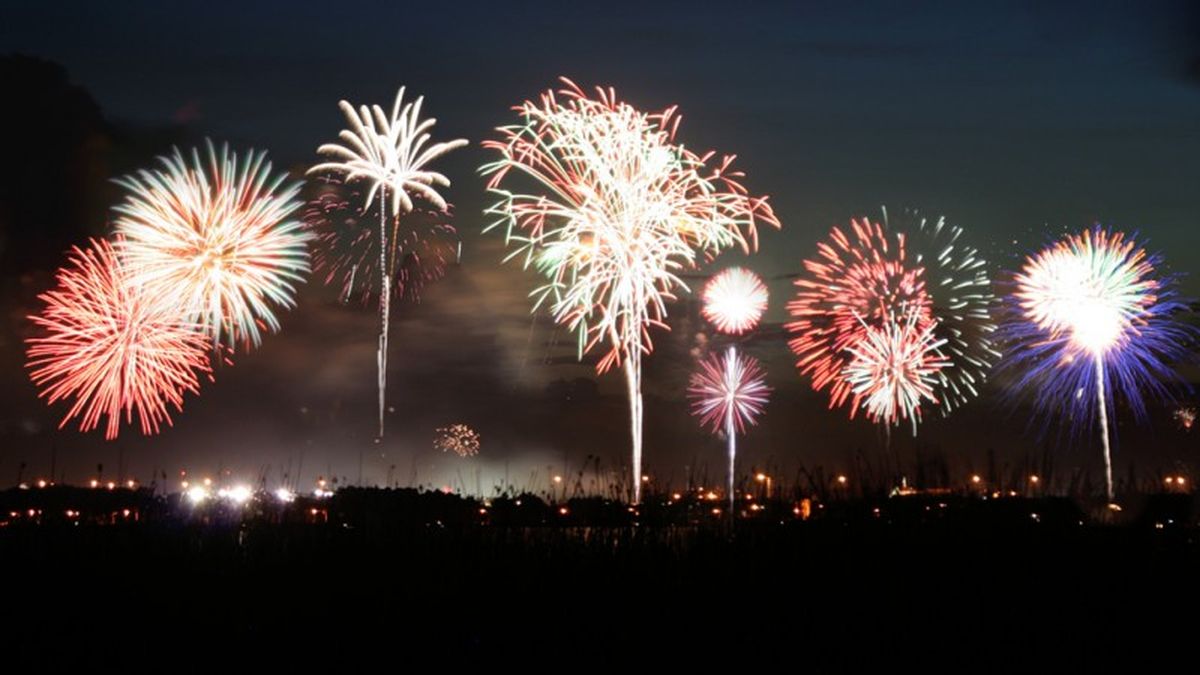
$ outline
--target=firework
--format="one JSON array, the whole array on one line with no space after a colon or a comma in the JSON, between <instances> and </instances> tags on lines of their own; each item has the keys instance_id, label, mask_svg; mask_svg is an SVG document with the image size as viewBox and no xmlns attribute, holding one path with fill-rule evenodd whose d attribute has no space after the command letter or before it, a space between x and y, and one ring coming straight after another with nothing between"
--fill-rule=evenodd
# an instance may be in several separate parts
<instances>
[{"instance_id":1,"label":"firework","mask_svg":"<svg viewBox=\"0 0 1200 675\"><path fill-rule=\"evenodd\" d=\"M766 384L763 371L757 360L741 354L732 346L721 356L711 356L700 362L700 370L692 376L688 392L692 402L692 413L699 418L701 425L710 428L713 433L724 433L727 440L729 465L728 472L728 489L731 515L734 507L734 483L737 433L743 433L748 425L753 425L767 403L770 389Z\"/></svg>"},{"instance_id":2,"label":"firework","mask_svg":"<svg viewBox=\"0 0 1200 675\"><path fill-rule=\"evenodd\" d=\"M433 119L420 120L423 96L410 103L403 103L405 89L400 87L389 117L380 106L362 106L357 110L345 100L338 102L352 128L341 131L339 137L344 144L331 143L320 146L317 153L331 156L333 161L317 164L308 173L328 172L342 176L347 185L365 181L370 185L363 201L366 210L378 194L379 212L378 240L374 247L378 249L380 330L377 354L377 372L379 436L383 437L386 400L386 381L391 293L399 262L413 252L419 240L389 241L387 219L389 212L393 220L414 210L414 196L429 203L438 212L448 212L448 205L436 188L450 186L450 181L444 175L426 168L429 163L448 152L467 144L465 138L430 144L430 130L437 121ZM342 242L351 248L348 260L358 260L356 251L363 244L352 239ZM358 263L350 263L348 289L353 287ZM334 260L342 259L341 255L334 253ZM361 238L364 234L360 232L352 236Z\"/></svg>"},{"instance_id":3,"label":"firework","mask_svg":"<svg viewBox=\"0 0 1200 675\"><path fill-rule=\"evenodd\" d=\"M723 271L711 279L704 289L702 297L704 303L703 314L720 332L736 335L742 334L755 328L767 306L768 292L766 287L757 275L741 268L734 267Z\"/></svg>"},{"instance_id":4,"label":"firework","mask_svg":"<svg viewBox=\"0 0 1200 675\"><path fill-rule=\"evenodd\" d=\"M383 275L376 275L378 257L376 247L378 241L371 211L379 205L370 206L365 212L354 205L360 196L358 191L335 178L307 206L302 219L315 237L313 257L314 269L326 285L338 285L343 303L356 296L365 303L378 293L378 283ZM460 243L449 212L417 208L403 217L390 220L388 256L393 297L418 303L425 287L443 277L450 266L456 263Z\"/></svg>"},{"instance_id":5,"label":"firework","mask_svg":"<svg viewBox=\"0 0 1200 675\"><path fill-rule=\"evenodd\" d=\"M59 428L78 416L83 433L98 427L101 417L106 417L105 438L117 438L123 413L128 424L136 411L143 435L158 433L161 423L172 424L169 408L182 409L184 392L198 393L200 373L209 373L205 336L183 321L181 315L148 300L142 288L128 283L112 246L105 241L93 241L90 250L72 249L67 266L57 272L58 287L39 296L46 306L40 315L28 317L46 334L28 340L28 362L31 378L51 405L59 400L74 399Z\"/></svg>"},{"instance_id":6,"label":"firework","mask_svg":"<svg viewBox=\"0 0 1200 675\"><path fill-rule=\"evenodd\" d=\"M815 391L829 390L831 410L850 401L850 416L854 417L861 404L861 395L845 377L846 367L851 357L849 348L864 344L871 328L880 329L895 316L914 316L922 328L933 322L932 301L927 293L924 269L907 258L905 233L888 234L881 224L864 219L851 221L849 235L836 226L832 229L829 239L818 244L818 258L804 261L805 276L795 281L797 294L786 306L793 319L784 327L795 336L788 343L797 358L796 364L802 375L809 376Z\"/></svg>"},{"instance_id":7,"label":"firework","mask_svg":"<svg viewBox=\"0 0 1200 675\"><path fill-rule=\"evenodd\" d=\"M161 157L163 169L143 170L115 181L130 192L116 209L117 248L130 283L144 289L147 298L169 310L182 309L187 319L200 325L216 345L225 340L230 348L240 340L246 347L260 345L262 326L277 332L280 326L274 309L294 307L295 284L302 282L309 269L306 234L301 223L291 217L301 204L295 198L300 188L299 182L283 187L284 173L271 179L271 164L265 161L265 153L250 152L243 163L223 145L218 153L211 142L207 144L207 167L193 148L190 165L177 148L172 157Z\"/></svg>"},{"instance_id":8,"label":"firework","mask_svg":"<svg viewBox=\"0 0 1200 675\"><path fill-rule=\"evenodd\" d=\"M1190 431L1194 425L1198 411L1193 407L1181 407L1174 411L1173 416L1180 428L1186 431Z\"/></svg>"},{"instance_id":9,"label":"firework","mask_svg":"<svg viewBox=\"0 0 1200 675\"><path fill-rule=\"evenodd\" d=\"M615 90L598 88L594 98L564 77L564 87L516 107L522 123L500 128L501 139L483 144L502 156L480 170L491 177L487 186L500 200L486 212L497 217L484 231L503 226L507 242L516 248L506 259L520 257L547 279L534 293L534 311L546 302L556 321L577 333L579 358L601 343L608 348L596 366L601 374L616 364L624 367L630 404L634 499L640 500L642 423L641 358L652 351L651 326L665 327L666 305L677 290L687 288L678 273L725 248L739 246L748 251L757 246L756 223L779 224L765 198L750 198L728 156L710 166L714 154L697 155L674 141L679 118L674 107L657 114L646 114L617 99ZM534 186L530 194L509 189L519 180Z\"/></svg>"},{"instance_id":10,"label":"firework","mask_svg":"<svg viewBox=\"0 0 1200 675\"><path fill-rule=\"evenodd\" d=\"M1119 397L1140 420L1146 417L1145 395L1170 398L1172 384L1181 380L1170 364L1187 356L1196 331L1175 318L1187 307L1175 297L1174 278L1155 275L1159 257L1148 253L1124 233L1098 227L1067 237L1029 257L1015 279L1013 314L1003 327L1006 349L1005 368L1016 373L1012 386L1013 392L1033 390L1036 409L1044 416L1063 414L1078 424L1098 422L1104 456L1107 497L1113 499L1109 411Z\"/></svg>"},{"instance_id":11,"label":"firework","mask_svg":"<svg viewBox=\"0 0 1200 675\"><path fill-rule=\"evenodd\" d=\"M437 435L434 442L434 448L443 452L453 452L461 457L476 456L479 452L481 443L479 434L466 424L454 424L436 430Z\"/></svg>"},{"instance_id":12,"label":"firework","mask_svg":"<svg viewBox=\"0 0 1200 675\"><path fill-rule=\"evenodd\" d=\"M934 337L936 323L919 320L919 312L911 312L902 319L891 318L880 327L865 328L865 339L846 348L850 357L842 377L851 386L854 397L859 400L868 418L884 424L898 425L901 420L910 420L914 436L920 419L922 400L938 404L935 388L941 380L938 375L949 366L949 361L939 350L947 341Z\"/></svg>"},{"instance_id":13,"label":"firework","mask_svg":"<svg viewBox=\"0 0 1200 675\"><path fill-rule=\"evenodd\" d=\"M911 210L901 215L900 223L893 222L888 225L909 234L906 242L913 265L924 270L925 290L929 298L931 314L936 323L932 333L942 342L940 352L945 358L945 367L937 369L933 390L941 413L946 414L977 396L992 367L1000 358L995 342L996 325L994 316L999 300L992 291L986 262L977 250L962 241L963 228L946 223L943 216L931 221Z\"/></svg>"}]
</instances>

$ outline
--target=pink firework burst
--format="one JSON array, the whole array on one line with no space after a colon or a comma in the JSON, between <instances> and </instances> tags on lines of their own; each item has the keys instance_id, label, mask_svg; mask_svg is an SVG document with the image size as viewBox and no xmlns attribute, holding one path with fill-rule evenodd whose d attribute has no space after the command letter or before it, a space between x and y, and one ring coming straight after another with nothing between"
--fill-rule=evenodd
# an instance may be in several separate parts
<instances>
[{"instance_id":1,"label":"pink firework burst","mask_svg":"<svg viewBox=\"0 0 1200 675\"><path fill-rule=\"evenodd\" d=\"M184 392L198 393L199 373L211 374L206 348L209 344L204 333L183 322L181 312L164 310L162 304L148 300L143 287L128 282L112 246L107 241L93 241L90 250L72 249L67 266L58 271L58 287L39 296L47 304L41 314L29 317L45 334L28 340L28 363L31 379L50 404L67 399L75 400L60 424L60 429L72 419L80 416L80 430L86 432L97 427L102 416L107 416L105 437L112 440L118 436L122 413L129 424L136 410L143 435L157 434L163 421L171 425L170 406L181 411Z\"/></svg>"},{"instance_id":2,"label":"pink firework burst","mask_svg":"<svg viewBox=\"0 0 1200 675\"><path fill-rule=\"evenodd\" d=\"M714 433L742 433L748 425L753 425L767 403L771 389L765 383L764 371L756 359L739 353L733 348L720 355L712 355L700 362L701 369L692 376L688 392L692 402L692 413L699 418L701 425L707 427Z\"/></svg>"},{"instance_id":3,"label":"pink firework burst","mask_svg":"<svg viewBox=\"0 0 1200 675\"><path fill-rule=\"evenodd\" d=\"M725 270L713 277L704 288L702 297L704 302L703 313L706 319L710 322L721 332L734 335L740 335L753 329L757 325L766 309L768 301L768 290L760 278L754 273L739 267L734 267Z\"/></svg>"},{"instance_id":4,"label":"pink firework burst","mask_svg":"<svg viewBox=\"0 0 1200 675\"><path fill-rule=\"evenodd\" d=\"M949 366L949 359L938 351L947 341L935 338L935 322L921 320L920 312L910 312L903 320L889 319L880 327L866 326L864 339L846 348L850 357L842 376L852 389L855 399L859 401L867 416L874 421L896 425L902 420L911 420L914 436L921 417L921 401L937 402L935 391L940 370Z\"/></svg>"}]
</instances>

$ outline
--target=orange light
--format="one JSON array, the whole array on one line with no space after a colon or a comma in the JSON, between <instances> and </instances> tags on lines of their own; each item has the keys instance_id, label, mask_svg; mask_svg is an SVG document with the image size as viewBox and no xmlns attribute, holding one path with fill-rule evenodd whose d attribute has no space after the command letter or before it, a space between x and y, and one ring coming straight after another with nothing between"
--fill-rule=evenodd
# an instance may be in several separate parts
<instances>
[{"instance_id":1,"label":"orange light","mask_svg":"<svg viewBox=\"0 0 1200 675\"><path fill-rule=\"evenodd\" d=\"M553 478L553 482L557 484L562 482L563 478L559 475L555 475Z\"/></svg>"},{"instance_id":2,"label":"orange light","mask_svg":"<svg viewBox=\"0 0 1200 675\"><path fill-rule=\"evenodd\" d=\"M93 488L97 488L99 485L99 481L95 479L91 479L89 482L90 487Z\"/></svg>"},{"instance_id":3,"label":"orange light","mask_svg":"<svg viewBox=\"0 0 1200 675\"><path fill-rule=\"evenodd\" d=\"M43 479L39 479L37 482L37 487L40 488L45 488L47 485L47 481Z\"/></svg>"},{"instance_id":4,"label":"orange light","mask_svg":"<svg viewBox=\"0 0 1200 675\"><path fill-rule=\"evenodd\" d=\"M759 482L764 482L766 479L766 475L763 473L758 473L756 476L756 480Z\"/></svg>"},{"instance_id":5,"label":"orange light","mask_svg":"<svg viewBox=\"0 0 1200 675\"><path fill-rule=\"evenodd\" d=\"M1037 484L1040 480L1039 476L1035 474L1036 475L1031 475L1029 479L1031 483Z\"/></svg>"},{"instance_id":6,"label":"orange light","mask_svg":"<svg viewBox=\"0 0 1200 675\"><path fill-rule=\"evenodd\" d=\"M568 509L565 507L560 507L559 510L560 515L564 516L568 514Z\"/></svg>"},{"instance_id":7,"label":"orange light","mask_svg":"<svg viewBox=\"0 0 1200 675\"><path fill-rule=\"evenodd\" d=\"M971 482L975 484L979 484L982 481L981 477L977 474L971 476Z\"/></svg>"},{"instance_id":8,"label":"orange light","mask_svg":"<svg viewBox=\"0 0 1200 675\"><path fill-rule=\"evenodd\" d=\"M847 477L844 475L838 475L836 479L839 484L842 485L846 485L847 483Z\"/></svg>"}]
</instances>

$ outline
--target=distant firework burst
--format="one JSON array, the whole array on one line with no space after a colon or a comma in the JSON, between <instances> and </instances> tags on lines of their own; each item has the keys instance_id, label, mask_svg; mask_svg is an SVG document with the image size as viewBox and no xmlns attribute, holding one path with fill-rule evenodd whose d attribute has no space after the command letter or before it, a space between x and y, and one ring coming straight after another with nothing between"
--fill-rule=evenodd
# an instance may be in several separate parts
<instances>
[{"instance_id":1,"label":"distant firework burst","mask_svg":"<svg viewBox=\"0 0 1200 675\"><path fill-rule=\"evenodd\" d=\"M600 373L617 364L624 367L631 411L634 500L640 498L642 421L641 359L652 350L650 327L665 327L666 303L685 285L678 273L734 245L748 251L757 246L756 224L780 225L765 198L750 198L728 156L710 165L714 153L697 155L674 140L680 119L675 108L647 115L618 99L613 89L598 88L594 97L564 77L564 87L518 106L521 123L499 129L502 138L483 144L501 157L480 170L490 177L488 187L500 200L487 211L497 219L485 229L503 228L507 243L516 245L509 258L518 257L545 277L546 283L535 291L535 310L545 302L556 321L577 333L579 357L598 345L608 348L596 367ZM531 192L517 191L518 183L533 187Z\"/></svg>"},{"instance_id":2,"label":"distant firework burst","mask_svg":"<svg viewBox=\"0 0 1200 675\"><path fill-rule=\"evenodd\" d=\"M993 291L987 263L977 249L964 243L962 227L948 224L942 216L932 221L909 209L888 224L890 228L907 234L908 255L912 258L912 264L924 269L925 291L929 298L931 315L936 323L932 333L941 343L940 352L945 358L945 367L938 368L933 389L941 412L947 414L977 396L991 369L1000 358L996 343L996 312L1000 301Z\"/></svg>"},{"instance_id":3,"label":"distant firework burst","mask_svg":"<svg viewBox=\"0 0 1200 675\"><path fill-rule=\"evenodd\" d=\"M285 173L271 178L271 164L265 161L265 153L250 152L242 163L224 144L218 152L210 141L204 162L194 148L188 162L178 148L172 157L161 157L163 169L143 170L115 181L129 191L124 201L115 207L119 254L131 283L143 289L148 299L165 307L180 308L209 335L213 344L259 346L263 328L278 332L280 325L274 311L294 307L295 287L309 271L307 244L310 237L293 214L300 207L298 182L284 187Z\"/></svg>"},{"instance_id":4,"label":"distant firework burst","mask_svg":"<svg viewBox=\"0 0 1200 675\"><path fill-rule=\"evenodd\" d=\"M375 226L377 204L364 211L354 204L361 200L360 190L345 185L339 178L327 180L316 198L310 201L305 210L303 220L315 237L313 256L314 270L325 284L339 287L342 301L358 298L365 303L379 294L378 253L379 238ZM388 228L389 250L386 257L394 297L411 302L419 302L423 291L430 284L442 278L450 267L457 263L460 243L449 211L416 208L403 216L391 219Z\"/></svg>"},{"instance_id":5,"label":"distant firework burst","mask_svg":"<svg viewBox=\"0 0 1200 675\"><path fill-rule=\"evenodd\" d=\"M768 290L760 278L754 273L738 267L733 267L720 272L707 283L702 294L704 317L714 325L720 332L736 335L742 334L753 329L757 325L766 309L768 300Z\"/></svg>"},{"instance_id":6,"label":"distant firework burst","mask_svg":"<svg viewBox=\"0 0 1200 675\"><path fill-rule=\"evenodd\" d=\"M402 266L430 240L426 238L399 235L397 219L418 209L417 200L431 205L429 213L435 222L448 215L449 207L437 188L451 185L446 176L429 168L430 163L447 153L468 143L464 138L430 144L435 118L421 119L422 96L411 102L404 102L405 88L400 87L389 115L378 105L356 108L343 99L338 104L351 127L338 133L341 143L328 143L318 147L318 153L331 159L309 169L308 173L339 175L347 185L365 183L369 186L362 200L364 213L378 197L378 228L374 243L360 227L339 233L340 225L335 222L324 234L335 238L324 243L334 246L325 258L328 280L340 275L343 279L344 297L354 290L356 274L372 246L377 254L380 327L377 352L378 434L383 437L385 424L387 364L392 292L398 276L408 275L403 283L408 290L417 291L425 279L421 274L435 269L432 259L426 267Z\"/></svg>"},{"instance_id":7,"label":"distant firework burst","mask_svg":"<svg viewBox=\"0 0 1200 675\"><path fill-rule=\"evenodd\" d=\"M869 419L889 425L897 425L903 420L910 421L915 436L921 416L921 402L939 403L935 391L941 372L949 366L949 360L938 351L946 342L934 336L935 324L927 321L921 322L917 313L911 313L902 319L892 318L879 327L868 327L862 341L847 348L850 358L843 375Z\"/></svg>"},{"instance_id":8,"label":"distant firework burst","mask_svg":"<svg viewBox=\"0 0 1200 675\"><path fill-rule=\"evenodd\" d=\"M1197 417L1197 412L1195 408L1185 406L1175 410L1173 416L1180 428L1186 431L1190 431L1194 425Z\"/></svg>"},{"instance_id":9,"label":"distant firework burst","mask_svg":"<svg viewBox=\"0 0 1200 675\"><path fill-rule=\"evenodd\" d=\"M1109 414L1118 398L1129 406L1138 420L1146 417L1145 395L1169 400L1173 384L1183 384L1172 363L1188 358L1196 330L1177 320L1187 305L1176 298L1174 278L1155 274L1161 258L1149 254L1126 234L1099 226L1067 237L1029 257L1015 279L1012 315L1003 327L1005 354L1004 368L1013 373L1013 392L1032 391L1035 407L1043 417L1062 416L1081 429L1098 422L1104 456L1108 498L1113 499Z\"/></svg>"},{"instance_id":10,"label":"distant firework burst","mask_svg":"<svg viewBox=\"0 0 1200 675\"><path fill-rule=\"evenodd\" d=\"M445 452L452 452L461 457L475 456L479 453L481 446L480 436L474 429L464 424L454 424L447 427L437 429L434 444L435 449Z\"/></svg>"},{"instance_id":11,"label":"distant firework burst","mask_svg":"<svg viewBox=\"0 0 1200 675\"><path fill-rule=\"evenodd\" d=\"M850 357L849 348L865 342L869 328L879 328L896 316L915 314L921 327L933 321L932 302L927 292L924 268L907 257L905 234L889 234L881 224L862 219L851 221L848 233L837 227L833 228L828 239L818 243L818 257L804 261L805 276L795 281L796 295L786 306L793 320L784 326L793 336L789 342L801 374L810 377L814 391L829 391L829 408L840 407L850 400L850 416L854 417L861 403L861 396L844 376Z\"/></svg>"},{"instance_id":12,"label":"distant firework burst","mask_svg":"<svg viewBox=\"0 0 1200 675\"><path fill-rule=\"evenodd\" d=\"M47 304L41 314L29 317L45 334L28 339L28 365L31 378L49 403L74 399L59 428L79 416L81 431L87 432L97 427L105 416L105 438L117 438L122 417L130 424L136 412L143 435L157 434L162 423L171 424L170 407L181 410L185 392L198 393L200 374L210 374L205 336L182 321L181 314L148 301L141 288L128 283L117 256L107 241L94 241L90 250L72 249L65 267L57 272L58 287L39 296Z\"/></svg>"}]
</instances>

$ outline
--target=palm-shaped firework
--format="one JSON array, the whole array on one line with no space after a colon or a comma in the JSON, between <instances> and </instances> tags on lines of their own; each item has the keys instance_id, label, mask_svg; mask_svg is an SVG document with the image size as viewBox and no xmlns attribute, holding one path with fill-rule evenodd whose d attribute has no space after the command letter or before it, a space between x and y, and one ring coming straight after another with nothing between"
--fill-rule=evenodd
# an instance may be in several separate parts
<instances>
[{"instance_id":1,"label":"palm-shaped firework","mask_svg":"<svg viewBox=\"0 0 1200 675\"><path fill-rule=\"evenodd\" d=\"M257 346L261 341L261 324L278 331L275 307L293 307L296 283L301 283L309 270L307 243L310 237L294 214L301 204L297 199L300 183L284 186L285 173L271 178L271 164L265 161L265 153L250 152L243 163L224 144L218 152L211 142L207 144L207 164L193 148L190 164L177 148L172 157L161 157L163 169L143 170L115 181L130 192L116 208L117 249L130 282L149 300L170 309L182 308L187 318L208 333L213 341Z\"/></svg>"},{"instance_id":2,"label":"palm-shaped firework","mask_svg":"<svg viewBox=\"0 0 1200 675\"><path fill-rule=\"evenodd\" d=\"M444 175L426 168L428 164L447 152L467 144L465 139L430 144L430 130L437 121L433 119L420 120L420 113L423 97L418 97L415 102L404 103L404 87L397 94L389 117L380 106L362 106L357 110L345 100L338 102L351 127L339 133L342 144L332 143L319 146L318 153L331 156L332 160L313 166L308 173L329 172L341 175L347 184L366 181L369 185L364 201L364 210L378 197L379 207L378 245L380 282L380 316L381 326L377 356L379 415L379 436L384 434L385 396L391 289L404 242L388 241L387 214L395 219L414 210L414 197L429 203L439 211L445 212L449 206L435 188L449 186L450 182Z\"/></svg>"},{"instance_id":3,"label":"palm-shaped firework","mask_svg":"<svg viewBox=\"0 0 1200 675\"><path fill-rule=\"evenodd\" d=\"M1109 413L1118 395L1140 420L1146 415L1145 395L1170 399L1171 385L1182 383L1172 364L1188 357L1197 331L1177 319L1187 306L1176 297L1174 278L1155 274L1161 257L1149 254L1126 234L1098 227L1067 237L1026 258L1023 269L1016 276L1011 311L1002 328L1006 355L1003 366L1014 373L1013 392L1033 390L1036 409L1044 416L1066 413L1075 424L1086 425L1098 420L1105 463L1106 493L1110 501L1114 498L1109 431Z\"/></svg>"},{"instance_id":4,"label":"palm-shaped firework","mask_svg":"<svg viewBox=\"0 0 1200 675\"><path fill-rule=\"evenodd\" d=\"M723 356L711 356L701 362L701 369L692 376L688 393L693 400L692 409L702 424L716 433L724 433L727 439L728 457L727 486L731 518L734 513L735 499L736 435L745 431L746 425L753 424L767 402L770 389L766 386L763 371L757 360L739 353L734 345L729 344ZM736 267L724 270L711 279L703 291L703 315L719 332L731 335L741 335L755 328L767 307L768 290L759 277L752 272Z\"/></svg>"},{"instance_id":5,"label":"palm-shaped firework","mask_svg":"<svg viewBox=\"0 0 1200 675\"><path fill-rule=\"evenodd\" d=\"M694 266L699 258L736 245L748 250L757 245L756 223L779 225L765 198L749 198L728 156L711 168L712 153L700 156L675 143L674 136L679 121L674 108L648 115L617 99L614 90L597 88L595 99L564 77L564 88L518 106L521 124L499 128L502 138L484 143L502 156L480 170L490 176L489 187L501 199L487 211L498 218L485 229L504 227L507 242L517 247L506 259L521 256L548 280L534 292L535 309L547 302L556 321L577 332L579 357L602 342L609 348L596 367L601 374L613 365L624 365L631 411L634 499L640 500L642 440L641 359L653 349L648 333L651 326L665 327L666 302L685 285L678 272ZM510 186L523 178L535 184L533 193L519 193Z\"/></svg>"}]
</instances>

